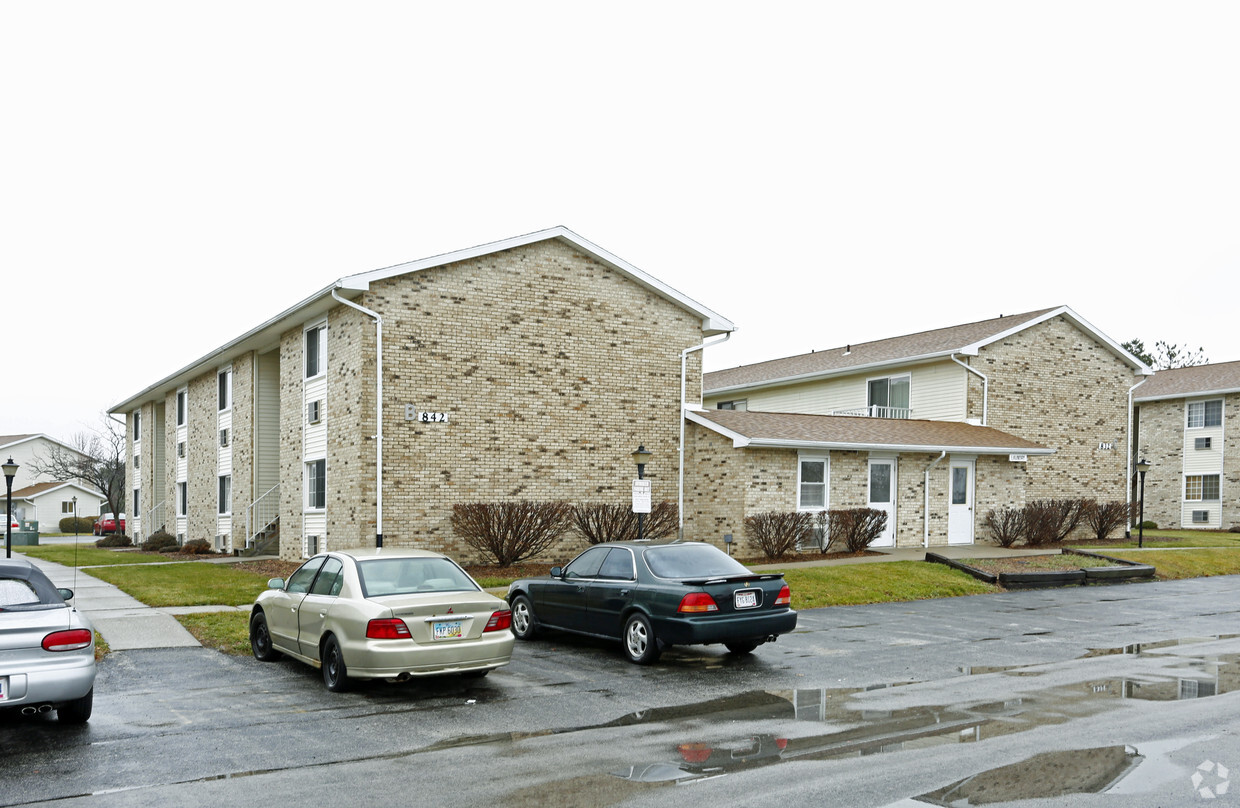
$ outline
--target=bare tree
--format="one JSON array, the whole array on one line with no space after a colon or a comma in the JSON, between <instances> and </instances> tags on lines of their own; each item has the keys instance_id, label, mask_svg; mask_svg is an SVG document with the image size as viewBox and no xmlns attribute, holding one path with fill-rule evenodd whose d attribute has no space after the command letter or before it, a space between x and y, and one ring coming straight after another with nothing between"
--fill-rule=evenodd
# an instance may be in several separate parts
<instances>
[{"instance_id":1,"label":"bare tree","mask_svg":"<svg viewBox=\"0 0 1240 808\"><path fill-rule=\"evenodd\" d=\"M1162 370L1195 366L1205 364L1209 362L1202 347L1193 348L1160 340L1156 341L1153 348L1147 351L1142 339L1133 339L1122 343L1122 347L1155 370Z\"/></svg>"},{"instance_id":2,"label":"bare tree","mask_svg":"<svg viewBox=\"0 0 1240 808\"><path fill-rule=\"evenodd\" d=\"M101 417L102 427L93 431L76 433L68 442L68 448L59 444L50 444L45 457L38 453L30 460L30 467L35 474L45 475L59 482L78 481L99 491L107 501L109 510L117 516L117 529L120 533L120 516L125 506L125 489L127 442L125 426L105 414Z\"/></svg>"}]
</instances>

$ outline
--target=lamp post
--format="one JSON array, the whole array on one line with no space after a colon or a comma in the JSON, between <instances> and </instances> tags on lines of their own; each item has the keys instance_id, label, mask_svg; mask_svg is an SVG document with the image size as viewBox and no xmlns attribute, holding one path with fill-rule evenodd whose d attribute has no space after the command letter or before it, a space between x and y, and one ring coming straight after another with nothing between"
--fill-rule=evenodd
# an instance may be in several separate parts
<instances>
[{"instance_id":1,"label":"lamp post","mask_svg":"<svg viewBox=\"0 0 1240 808\"><path fill-rule=\"evenodd\" d=\"M77 499L76 495L72 497L73 509L73 517L75 536L75 548L78 541L78 533L79 529L78 524Z\"/></svg>"},{"instance_id":2,"label":"lamp post","mask_svg":"<svg viewBox=\"0 0 1240 808\"><path fill-rule=\"evenodd\" d=\"M6 558L11 558L12 522L13 521L11 499L12 487L19 465L10 457L2 467L6 482L6 508L5 512L6 526Z\"/></svg>"},{"instance_id":3,"label":"lamp post","mask_svg":"<svg viewBox=\"0 0 1240 808\"><path fill-rule=\"evenodd\" d=\"M635 463L637 467L638 480L644 479L644 470L645 466L650 460L652 456L651 453L644 449L644 445L639 445L638 449L631 454L631 458ZM644 512L639 511L637 515L638 517L638 528L637 541L643 541L644 519Z\"/></svg>"},{"instance_id":4,"label":"lamp post","mask_svg":"<svg viewBox=\"0 0 1240 808\"><path fill-rule=\"evenodd\" d=\"M1143 548L1144 505L1144 489L1145 477L1152 465L1146 459L1142 458L1136 465L1139 475L1140 483L1139 530L1139 540L1138 544L1139 548Z\"/></svg>"}]
</instances>

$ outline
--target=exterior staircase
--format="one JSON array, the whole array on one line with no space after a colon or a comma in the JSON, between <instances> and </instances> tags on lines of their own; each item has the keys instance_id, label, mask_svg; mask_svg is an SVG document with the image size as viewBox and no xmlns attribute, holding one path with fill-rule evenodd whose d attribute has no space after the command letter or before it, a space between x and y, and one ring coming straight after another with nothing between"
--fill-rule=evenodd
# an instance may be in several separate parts
<instances>
[{"instance_id":1,"label":"exterior staircase","mask_svg":"<svg viewBox=\"0 0 1240 808\"><path fill-rule=\"evenodd\" d=\"M264 556L279 556L279 522L278 518L264 527L253 539L248 546L239 550L238 555L243 557Z\"/></svg>"}]
</instances>

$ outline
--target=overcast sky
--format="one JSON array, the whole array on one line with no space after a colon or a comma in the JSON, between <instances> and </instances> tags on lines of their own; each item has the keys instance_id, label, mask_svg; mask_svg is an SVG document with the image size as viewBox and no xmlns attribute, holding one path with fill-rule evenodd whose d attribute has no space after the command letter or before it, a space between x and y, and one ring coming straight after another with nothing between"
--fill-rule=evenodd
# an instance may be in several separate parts
<instances>
[{"instance_id":1,"label":"overcast sky","mask_svg":"<svg viewBox=\"0 0 1240 808\"><path fill-rule=\"evenodd\" d=\"M15 2L0 4L1 139L0 244L7 363L0 433L45 432L62 439L98 423L99 413L262 322L337 278L562 224L729 318L741 328L728 343L707 351L708 370L1064 304L1118 341L1138 337L1203 347L1212 362L1240 360L1236 309L1240 245L1240 3L1115 2L595 3Z\"/></svg>"}]
</instances>

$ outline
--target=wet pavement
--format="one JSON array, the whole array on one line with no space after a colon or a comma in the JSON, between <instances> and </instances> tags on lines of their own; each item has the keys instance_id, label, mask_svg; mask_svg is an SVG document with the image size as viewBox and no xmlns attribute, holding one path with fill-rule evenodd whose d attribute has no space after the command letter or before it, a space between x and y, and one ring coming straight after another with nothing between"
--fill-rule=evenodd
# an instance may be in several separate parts
<instances>
[{"instance_id":1,"label":"wet pavement","mask_svg":"<svg viewBox=\"0 0 1240 808\"><path fill-rule=\"evenodd\" d=\"M804 612L797 632L740 659L710 648L673 649L651 668L629 665L616 645L557 636L519 645L512 665L478 682L441 678L394 686L374 682L342 696L325 692L315 670L289 662L266 665L201 649L136 650L115 654L102 665L95 714L89 727L67 731L41 719L0 724L0 804L175 805L215 800L241 805L264 801L532 806L773 804L778 805L915 806L1020 800L1027 805L1186 805L1228 797L1230 770L1240 764L1240 676L1240 577L1085 589L1040 591Z\"/></svg>"}]
</instances>

